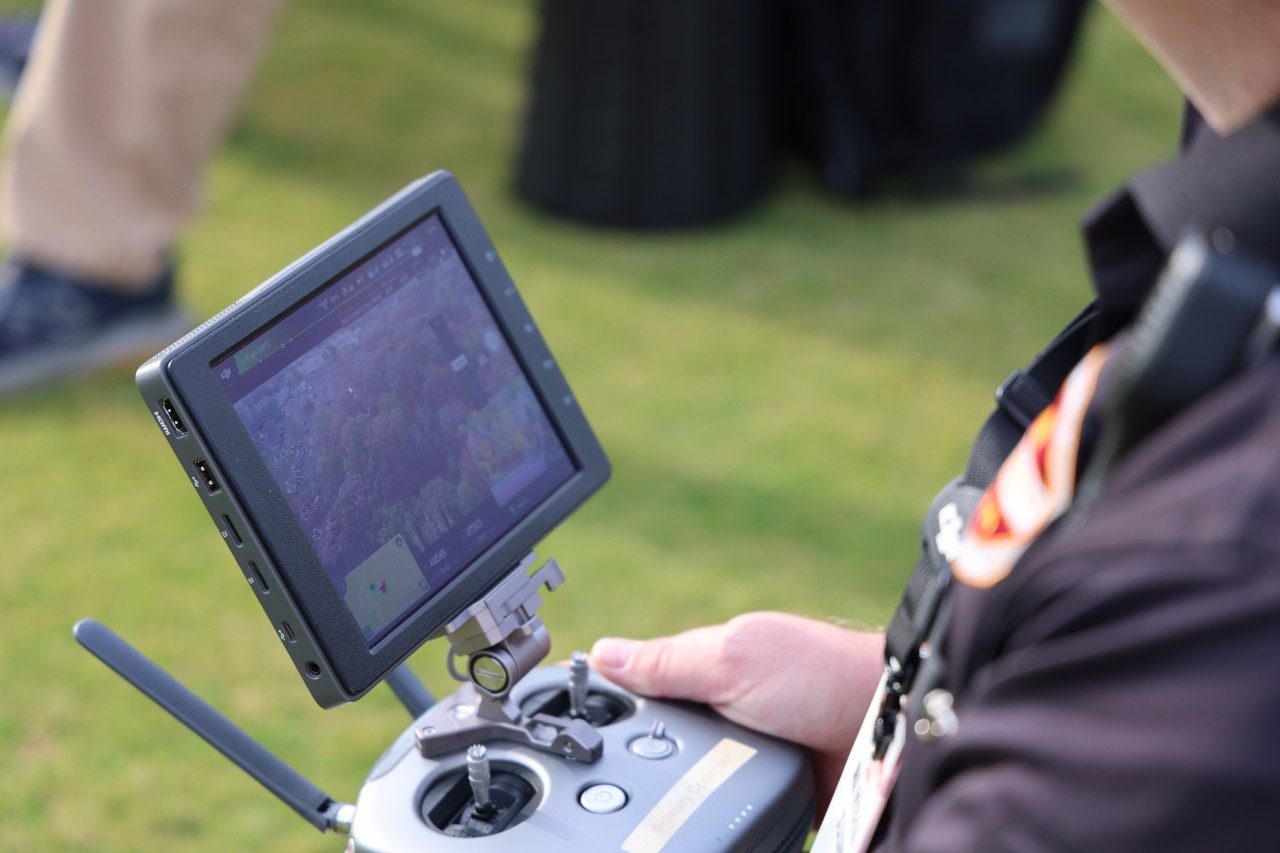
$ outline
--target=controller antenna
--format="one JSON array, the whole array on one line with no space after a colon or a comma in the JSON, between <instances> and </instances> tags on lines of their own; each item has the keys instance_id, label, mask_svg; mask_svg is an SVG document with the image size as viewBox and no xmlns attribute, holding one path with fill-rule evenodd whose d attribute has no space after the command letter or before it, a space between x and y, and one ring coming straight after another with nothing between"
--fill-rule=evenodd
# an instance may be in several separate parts
<instances>
[{"instance_id":1,"label":"controller antenna","mask_svg":"<svg viewBox=\"0 0 1280 853\"><path fill-rule=\"evenodd\" d=\"M572 652L568 686L568 691L570 703L570 715L575 718L584 719L588 717L586 702L588 695L588 686L589 668L587 655L581 651Z\"/></svg>"},{"instance_id":2,"label":"controller antenna","mask_svg":"<svg viewBox=\"0 0 1280 853\"><path fill-rule=\"evenodd\" d=\"M207 742L319 830L349 833L356 810L354 805L337 802L263 746L168 673L104 625L92 619L82 619L74 625L74 638L91 653L146 696Z\"/></svg>"},{"instance_id":3,"label":"controller antenna","mask_svg":"<svg viewBox=\"0 0 1280 853\"><path fill-rule=\"evenodd\" d=\"M468 747L466 759L467 763L468 779L472 790L475 803L474 812L478 817L488 817L494 810L494 806L491 796L490 784L491 780L490 764L485 745L476 744Z\"/></svg>"}]
</instances>

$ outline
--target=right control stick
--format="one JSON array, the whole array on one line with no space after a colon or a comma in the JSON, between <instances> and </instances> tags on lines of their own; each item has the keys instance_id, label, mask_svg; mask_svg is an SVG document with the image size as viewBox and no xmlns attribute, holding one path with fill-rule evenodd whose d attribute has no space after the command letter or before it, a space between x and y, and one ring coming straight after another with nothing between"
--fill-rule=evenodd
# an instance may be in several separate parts
<instances>
[{"instance_id":1,"label":"right control stick","mask_svg":"<svg viewBox=\"0 0 1280 853\"><path fill-rule=\"evenodd\" d=\"M575 719L582 719L597 727L608 725L626 714L628 710L627 706L608 693L589 690L589 681L590 671L587 653L580 651L574 651L571 656L566 692L568 699L568 716Z\"/></svg>"},{"instance_id":2,"label":"right control stick","mask_svg":"<svg viewBox=\"0 0 1280 853\"><path fill-rule=\"evenodd\" d=\"M575 718L582 719L590 719L587 705L588 697L589 666L587 655L581 651L572 652L568 683L568 692L570 703L570 715Z\"/></svg>"}]
</instances>

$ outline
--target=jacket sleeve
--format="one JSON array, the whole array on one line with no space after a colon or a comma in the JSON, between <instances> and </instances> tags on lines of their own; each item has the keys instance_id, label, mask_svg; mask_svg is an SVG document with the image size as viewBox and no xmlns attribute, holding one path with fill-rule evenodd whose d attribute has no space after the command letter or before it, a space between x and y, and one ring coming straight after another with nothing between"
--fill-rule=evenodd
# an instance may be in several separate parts
<instances>
[{"instance_id":1,"label":"jacket sleeve","mask_svg":"<svg viewBox=\"0 0 1280 853\"><path fill-rule=\"evenodd\" d=\"M1280 838L1280 742L1275 727L1280 709L1280 561L1273 552L1184 549L1067 562L1044 574L1051 579L983 618L1007 622L997 654L969 676L965 690L957 694L958 734L934 744L909 743L899 790L911 814L896 814L881 850L908 851L1188 851L1257 849Z\"/></svg>"}]
</instances>

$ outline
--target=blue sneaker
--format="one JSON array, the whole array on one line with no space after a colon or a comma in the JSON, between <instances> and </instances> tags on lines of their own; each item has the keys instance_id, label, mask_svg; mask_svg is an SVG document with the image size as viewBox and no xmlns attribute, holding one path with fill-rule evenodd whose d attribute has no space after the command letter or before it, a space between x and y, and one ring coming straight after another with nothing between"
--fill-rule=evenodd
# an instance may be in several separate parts
<instances>
[{"instance_id":1,"label":"blue sneaker","mask_svg":"<svg viewBox=\"0 0 1280 853\"><path fill-rule=\"evenodd\" d=\"M149 291L139 294L123 294L22 262L10 261L0 269L0 397L59 380L127 366L134 367L184 334L192 324L173 299L173 271L167 270Z\"/></svg>"},{"instance_id":2,"label":"blue sneaker","mask_svg":"<svg viewBox=\"0 0 1280 853\"><path fill-rule=\"evenodd\" d=\"M9 18L0 20L0 98L7 99L11 98L30 56L30 51L37 27L37 20L33 18Z\"/></svg>"}]
</instances>

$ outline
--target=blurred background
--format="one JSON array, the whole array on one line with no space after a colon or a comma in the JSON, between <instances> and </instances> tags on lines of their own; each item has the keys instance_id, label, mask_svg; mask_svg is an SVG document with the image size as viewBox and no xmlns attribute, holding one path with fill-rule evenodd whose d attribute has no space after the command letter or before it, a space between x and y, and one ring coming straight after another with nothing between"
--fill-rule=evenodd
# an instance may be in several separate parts
<instances>
[{"instance_id":1,"label":"blurred background","mask_svg":"<svg viewBox=\"0 0 1280 853\"><path fill-rule=\"evenodd\" d=\"M941 484L954 475L1001 379L1028 359L1089 297L1076 224L1086 206L1131 173L1174 151L1181 98L1145 53L1099 8L1086 15L1072 66L1044 122L1016 145L958 168L884 175L871 194L837 194L811 159L782 152L751 202L699 229L623 231L550 216L515 191L539 10L531 1L309 0L287 6L230 142L211 165L204 211L178 247L183 298L196 320L210 315L416 177L441 167L454 172L470 195L614 463L614 480L538 549L565 567L569 581L543 608L560 657L602 635L653 636L767 607L873 627L886 622L916 553L920 516ZM326 713L315 707L142 404L128 371L0 399L0 845L8 849L336 849L342 842L321 836L74 645L69 626L82 615L103 619L339 799L352 801L370 765L408 720L383 687L357 704ZM417 653L412 666L438 693L450 689L439 643Z\"/></svg>"}]
</instances>

